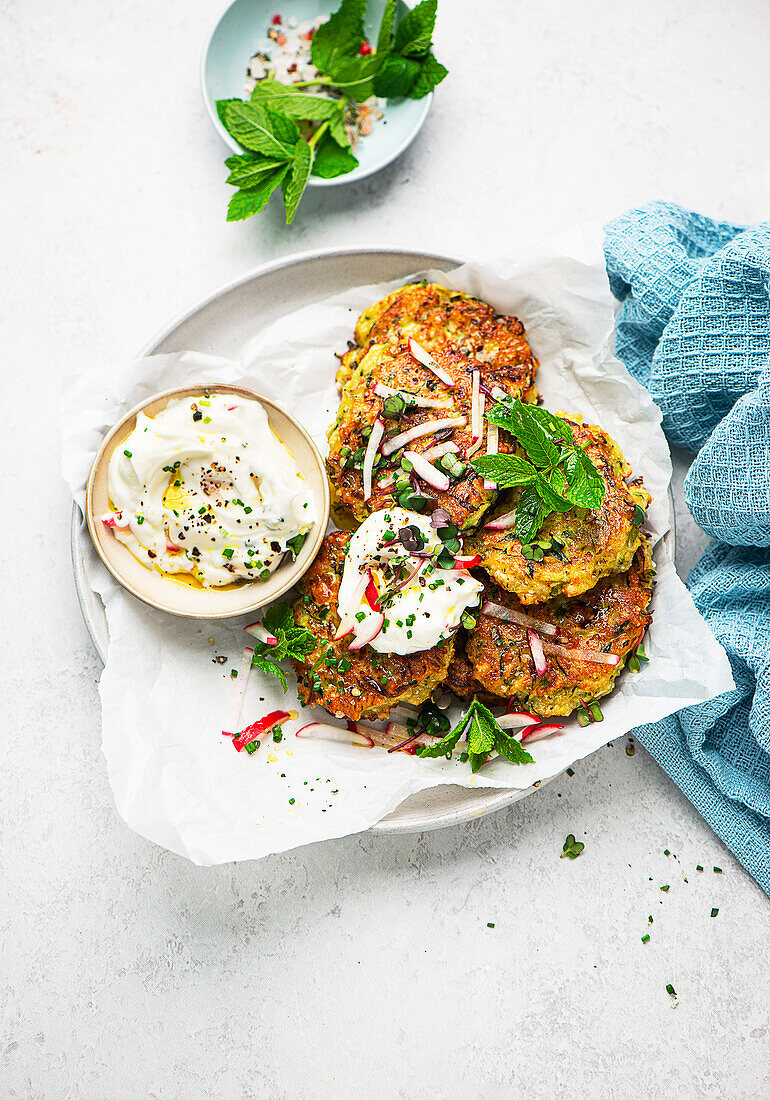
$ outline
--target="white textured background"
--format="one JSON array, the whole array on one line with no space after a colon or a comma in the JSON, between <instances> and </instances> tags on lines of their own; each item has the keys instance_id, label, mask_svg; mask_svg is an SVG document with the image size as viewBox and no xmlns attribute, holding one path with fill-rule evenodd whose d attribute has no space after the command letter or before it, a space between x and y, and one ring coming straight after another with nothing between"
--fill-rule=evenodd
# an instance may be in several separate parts
<instances>
[{"instance_id":1,"label":"white textured background","mask_svg":"<svg viewBox=\"0 0 770 1100\"><path fill-rule=\"evenodd\" d=\"M364 183L310 194L293 229L282 226L279 203L258 220L227 227L222 147L204 115L196 83L199 49L220 5L212 1L0 0L1 273L3 678L0 753L0 1000L0 1096L29 1098L434 1097L757 1098L770 1094L770 929L768 901L646 753L608 747L533 798L471 825L411 838L352 838L252 864L200 870L130 834L115 814L99 748L98 663L80 617L69 568L67 495L59 475L55 415L57 379L79 364L131 355L175 312L264 259L326 244L405 244L488 257L583 219L605 219L629 205L660 196L736 221L767 217L770 12L766 0L482 0L441 0L436 50L451 72L416 143L397 163ZM703 542L680 518L680 565L685 574ZM587 842L577 862L557 858L568 831ZM669 981L680 995L675 1009L664 989Z\"/></svg>"}]
</instances>

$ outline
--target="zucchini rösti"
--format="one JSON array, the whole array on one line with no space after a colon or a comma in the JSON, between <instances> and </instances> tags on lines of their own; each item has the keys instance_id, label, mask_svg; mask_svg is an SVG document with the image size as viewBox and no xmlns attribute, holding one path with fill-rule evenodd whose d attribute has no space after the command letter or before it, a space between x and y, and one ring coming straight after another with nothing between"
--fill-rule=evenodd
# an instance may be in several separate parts
<instances>
[{"instance_id":1,"label":"zucchini r\u00f6sti","mask_svg":"<svg viewBox=\"0 0 770 1100\"><path fill-rule=\"evenodd\" d=\"M600 426L584 424L579 414L553 413L539 405L535 382L538 367L521 322L472 297L435 284L414 283L395 291L362 312L337 374L340 407L329 433L328 471L340 530L328 535L315 562L298 587L291 613L308 640L304 652L293 657L302 702L349 720L388 718L393 707L417 708L407 726L420 737L421 755L450 755L465 736L474 771L493 753L522 764L521 740L561 729L550 719L575 713L581 725L601 718L597 700L610 693L625 666L635 673L646 658L641 642L650 623L654 573L649 541L642 530L650 496L614 441ZM449 692L470 703L463 733L436 718L435 700L449 699ZM508 731L528 722L516 748ZM505 718L487 708L507 703Z\"/></svg>"}]
</instances>

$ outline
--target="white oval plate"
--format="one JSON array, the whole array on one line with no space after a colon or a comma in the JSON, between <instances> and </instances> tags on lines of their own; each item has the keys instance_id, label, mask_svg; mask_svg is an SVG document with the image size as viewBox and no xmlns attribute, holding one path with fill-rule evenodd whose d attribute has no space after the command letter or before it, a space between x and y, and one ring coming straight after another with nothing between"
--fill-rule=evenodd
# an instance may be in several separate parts
<instances>
[{"instance_id":1,"label":"white oval plate","mask_svg":"<svg viewBox=\"0 0 770 1100\"><path fill-rule=\"evenodd\" d=\"M171 322L142 349L139 356L194 350L234 359L248 339L286 313L331 296L350 287L399 279L429 268L449 270L467 262L463 257L394 249L320 249L268 262L225 286ZM412 795L369 831L384 834L421 832L464 822L494 811L535 792L534 786L524 790L480 790L444 785ZM101 661L105 662L109 639L107 621L101 600L88 584L85 562L100 565L79 509L73 504L71 535L72 559L77 592L85 623Z\"/></svg>"}]
</instances>

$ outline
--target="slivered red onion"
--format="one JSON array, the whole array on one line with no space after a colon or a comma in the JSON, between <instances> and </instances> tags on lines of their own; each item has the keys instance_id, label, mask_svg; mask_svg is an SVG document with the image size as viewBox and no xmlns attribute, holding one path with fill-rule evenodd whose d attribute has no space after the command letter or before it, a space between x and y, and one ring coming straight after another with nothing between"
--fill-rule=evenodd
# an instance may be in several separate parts
<instances>
[{"instance_id":1,"label":"slivered red onion","mask_svg":"<svg viewBox=\"0 0 770 1100\"><path fill-rule=\"evenodd\" d=\"M542 645L547 652L569 658L612 666L617 666L620 662L620 657L614 654L591 650L580 647L568 647L554 643L547 642Z\"/></svg>"},{"instance_id":2,"label":"slivered red onion","mask_svg":"<svg viewBox=\"0 0 770 1100\"><path fill-rule=\"evenodd\" d=\"M403 456L412 464L415 474L428 484L439 491L448 491L450 484L450 478L438 469L420 453L406 449Z\"/></svg>"},{"instance_id":3,"label":"slivered red onion","mask_svg":"<svg viewBox=\"0 0 770 1100\"><path fill-rule=\"evenodd\" d=\"M516 513L515 509L496 517L495 517L484 525L484 530L505 530L509 529L515 525Z\"/></svg>"},{"instance_id":4,"label":"slivered red onion","mask_svg":"<svg viewBox=\"0 0 770 1100\"><path fill-rule=\"evenodd\" d=\"M371 737L355 729L346 729L325 723L313 722L304 726L295 733L296 738L311 738L372 748L374 743Z\"/></svg>"},{"instance_id":5,"label":"slivered red onion","mask_svg":"<svg viewBox=\"0 0 770 1100\"><path fill-rule=\"evenodd\" d=\"M559 634L559 629L551 624L545 623L524 613L515 611L491 601L485 601L481 609L481 613L501 620L515 623L522 626L535 629L540 633L555 637Z\"/></svg>"},{"instance_id":6,"label":"slivered red onion","mask_svg":"<svg viewBox=\"0 0 770 1100\"><path fill-rule=\"evenodd\" d=\"M464 427L467 423L467 417L455 417L428 421L396 435L385 442L382 448L383 455L389 455L418 438L436 433L446 428Z\"/></svg>"},{"instance_id":7,"label":"slivered red onion","mask_svg":"<svg viewBox=\"0 0 770 1100\"><path fill-rule=\"evenodd\" d=\"M411 353L419 362L433 373L449 388L453 388L455 384L451 377L435 360L424 348L413 339L409 339L409 348Z\"/></svg>"},{"instance_id":8,"label":"slivered red onion","mask_svg":"<svg viewBox=\"0 0 770 1100\"><path fill-rule=\"evenodd\" d=\"M363 461L363 495L365 500L370 499L372 488L372 477L374 461L384 434L384 424L378 417L373 424Z\"/></svg>"},{"instance_id":9,"label":"slivered red onion","mask_svg":"<svg viewBox=\"0 0 770 1100\"><path fill-rule=\"evenodd\" d=\"M364 572L359 578L358 582L351 595L349 607L343 612L340 624L333 639L337 640L345 636L353 630L356 622L355 616L360 609L369 580L369 572Z\"/></svg>"},{"instance_id":10,"label":"slivered red onion","mask_svg":"<svg viewBox=\"0 0 770 1100\"><path fill-rule=\"evenodd\" d=\"M533 659L535 670L538 676L542 676L547 670L547 663L544 652L543 643L538 633L531 628L527 630L527 637L530 650Z\"/></svg>"},{"instance_id":11,"label":"slivered red onion","mask_svg":"<svg viewBox=\"0 0 770 1100\"><path fill-rule=\"evenodd\" d=\"M497 455L499 445L498 426L490 423L487 428L487 447L486 452L488 456ZM488 479L485 479L483 485L484 490L488 491L496 488L496 483Z\"/></svg>"},{"instance_id":12,"label":"slivered red onion","mask_svg":"<svg viewBox=\"0 0 770 1100\"><path fill-rule=\"evenodd\" d=\"M474 369L472 373L471 425L471 433L472 441L479 439L482 431L481 426L481 405L480 382L480 370Z\"/></svg>"}]
</instances>

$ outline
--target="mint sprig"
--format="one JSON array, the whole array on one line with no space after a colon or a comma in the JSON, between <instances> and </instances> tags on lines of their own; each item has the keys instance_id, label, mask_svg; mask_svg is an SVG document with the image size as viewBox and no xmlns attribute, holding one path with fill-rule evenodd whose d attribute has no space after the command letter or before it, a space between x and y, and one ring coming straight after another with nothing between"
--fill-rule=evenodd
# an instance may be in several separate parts
<instances>
[{"instance_id":1,"label":"mint sprig","mask_svg":"<svg viewBox=\"0 0 770 1100\"><path fill-rule=\"evenodd\" d=\"M512 433L527 456L513 455L482 456L472 462L473 469L502 489L522 486L522 491L516 511L514 534L523 543L531 543L540 530L546 518L555 511L568 512L575 506L594 510L602 506L606 489L604 480L584 448L575 442L571 427L565 420L540 407L524 403L518 399L495 404L487 415L489 422Z\"/></svg>"},{"instance_id":2,"label":"mint sprig","mask_svg":"<svg viewBox=\"0 0 770 1100\"><path fill-rule=\"evenodd\" d=\"M228 206L228 221L242 220L260 212L279 187L283 193L287 225L293 220L311 174L327 180L353 171L358 165L345 129L345 112L351 102L362 102L372 96L424 98L448 73L431 52L438 0L423 0L396 22L396 0L387 0L377 38L376 50L360 53L365 39L366 0L343 0L339 9L315 31L310 56L320 75L313 80L284 85L269 77L257 82L250 100L230 99L218 101L216 107L221 123L248 152L227 158L228 184L239 189ZM328 95L303 90L309 88L328 89Z\"/></svg>"},{"instance_id":3,"label":"mint sprig","mask_svg":"<svg viewBox=\"0 0 770 1100\"><path fill-rule=\"evenodd\" d=\"M285 674L279 663L288 658L300 658L312 652L316 641L314 635L303 627L298 627L295 622L289 605L277 603L271 606L263 615L262 626L278 640L274 647L260 641L255 641L252 665L260 670L277 678L286 693L287 683Z\"/></svg>"},{"instance_id":4,"label":"mint sprig","mask_svg":"<svg viewBox=\"0 0 770 1100\"><path fill-rule=\"evenodd\" d=\"M477 772L487 760L492 752L497 752L512 764L532 763L533 759L517 739L513 737L501 728L490 711L474 696L469 708L454 728L441 740L431 745L423 746L419 752L420 758L439 758L452 752L463 736L468 741L468 757L473 773Z\"/></svg>"}]
</instances>

